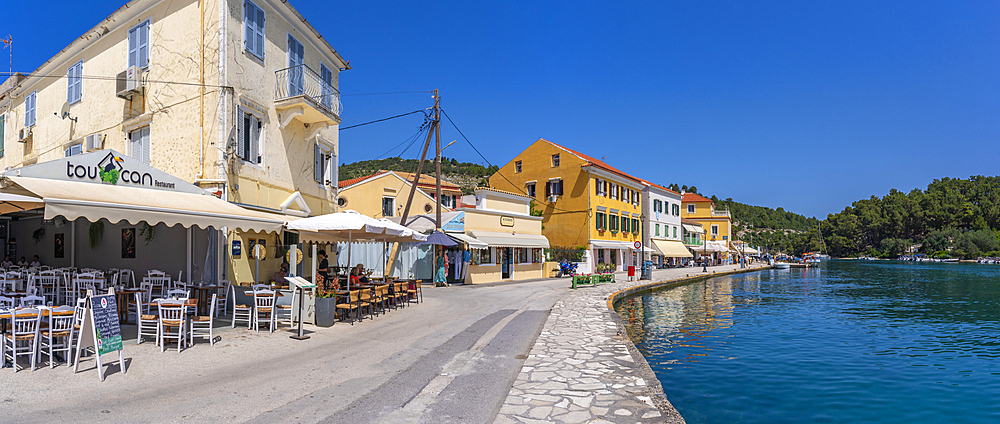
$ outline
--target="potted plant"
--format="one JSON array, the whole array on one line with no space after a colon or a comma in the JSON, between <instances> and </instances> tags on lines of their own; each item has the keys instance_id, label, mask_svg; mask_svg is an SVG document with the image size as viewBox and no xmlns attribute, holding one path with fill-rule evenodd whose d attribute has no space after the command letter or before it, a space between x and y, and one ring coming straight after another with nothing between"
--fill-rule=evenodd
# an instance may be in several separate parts
<instances>
[{"instance_id":1,"label":"potted plant","mask_svg":"<svg viewBox=\"0 0 1000 424\"><path fill-rule=\"evenodd\" d=\"M318 291L315 301L315 322L318 327L329 327L333 326L336 319L336 308L337 300L335 291Z\"/></svg>"}]
</instances>

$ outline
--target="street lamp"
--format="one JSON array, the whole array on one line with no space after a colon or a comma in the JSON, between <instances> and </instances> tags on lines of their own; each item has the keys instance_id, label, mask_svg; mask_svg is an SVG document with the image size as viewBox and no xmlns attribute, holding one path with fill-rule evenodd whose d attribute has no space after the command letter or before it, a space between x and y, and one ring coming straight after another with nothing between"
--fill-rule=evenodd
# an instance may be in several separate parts
<instances>
[{"instance_id":1,"label":"street lamp","mask_svg":"<svg viewBox=\"0 0 1000 424\"><path fill-rule=\"evenodd\" d=\"M641 213L640 218L641 225L641 229L640 260L642 261L640 271L640 280L645 279L651 279L647 277L647 272L646 268L647 266L645 258L645 248L646 236L645 219L645 215Z\"/></svg>"}]
</instances>

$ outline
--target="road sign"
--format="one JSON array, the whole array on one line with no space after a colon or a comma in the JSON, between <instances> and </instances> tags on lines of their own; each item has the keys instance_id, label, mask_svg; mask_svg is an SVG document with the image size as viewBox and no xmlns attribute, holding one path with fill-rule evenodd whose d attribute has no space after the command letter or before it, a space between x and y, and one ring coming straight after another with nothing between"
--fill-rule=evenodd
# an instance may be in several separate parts
<instances>
[{"instance_id":1,"label":"road sign","mask_svg":"<svg viewBox=\"0 0 1000 424\"><path fill-rule=\"evenodd\" d=\"M642 247L642 242L640 241L635 241L634 244L634 248L637 249L641 249Z\"/></svg>"}]
</instances>

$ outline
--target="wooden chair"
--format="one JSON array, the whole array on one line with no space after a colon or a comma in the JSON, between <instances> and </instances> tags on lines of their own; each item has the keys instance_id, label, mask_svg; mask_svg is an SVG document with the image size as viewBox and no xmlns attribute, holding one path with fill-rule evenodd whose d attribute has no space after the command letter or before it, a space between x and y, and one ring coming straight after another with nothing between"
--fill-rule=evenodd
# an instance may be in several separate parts
<instances>
[{"instance_id":1,"label":"wooden chair","mask_svg":"<svg viewBox=\"0 0 1000 424\"><path fill-rule=\"evenodd\" d=\"M347 303L338 303L336 306L337 311L345 310L345 316L350 318L352 326L357 317L357 314L360 308L360 298L361 290L353 290L348 293Z\"/></svg>"},{"instance_id":2,"label":"wooden chair","mask_svg":"<svg viewBox=\"0 0 1000 424\"><path fill-rule=\"evenodd\" d=\"M159 316L154 314L149 314L149 304L143 298L143 293L135 293L135 304L139 313L137 317L137 326L138 328L136 345L143 342L143 336L153 336L157 344L159 344ZM146 313L142 312L144 306Z\"/></svg>"},{"instance_id":3,"label":"wooden chair","mask_svg":"<svg viewBox=\"0 0 1000 424\"><path fill-rule=\"evenodd\" d=\"M372 289L367 288L360 290L359 301L359 312L362 322L365 314L365 309L366 307L369 315L374 316L374 312L371 306L374 304L373 300Z\"/></svg>"},{"instance_id":4,"label":"wooden chair","mask_svg":"<svg viewBox=\"0 0 1000 424\"><path fill-rule=\"evenodd\" d=\"M407 303L409 303L409 299L413 299L417 301L417 303L422 303L422 294L421 285L420 281L415 281L414 285L414 289L408 289L407 292L408 296Z\"/></svg>"},{"instance_id":5,"label":"wooden chair","mask_svg":"<svg viewBox=\"0 0 1000 424\"><path fill-rule=\"evenodd\" d=\"M191 319L189 333L189 340L192 345L194 337L209 337L210 345L214 346L214 336L213 332L214 328L214 322L217 299L217 294L213 294L209 305L209 316L193 316Z\"/></svg>"},{"instance_id":6,"label":"wooden chair","mask_svg":"<svg viewBox=\"0 0 1000 424\"><path fill-rule=\"evenodd\" d=\"M403 301L408 297L407 288L407 283L396 283L394 287L394 302L399 306L406 306L407 302Z\"/></svg>"},{"instance_id":7,"label":"wooden chair","mask_svg":"<svg viewBox=\"0 0 1000 424\"><path fill-rule=\"evenodd\" d=\"M294 327L292 309L296 303L297 289L292 291L291 301L289 305L275 305L275 325L280 324L287 324L291 327Z\"/></svg>"},{"instance_id":8,"label":"wooden chair","mask_svg":"<svg viewBox=\"0 0 1000 424\"><path fill-rule=\"evenodd\" d=\"M159 317L158 330L158 338L161 349L161 353L165 351L167 339L173 339L177 340L177 351L180 353L186 339L185 335L186 321L184 302L166 300L158 302Z\"/></svg>"},{"instance_id":9,"label":"wooden chair","mask_svg":"<svg viewBox=\"0 0 1000 424\"><path fill-rule=\"evenodd\" d=\"M31 371L35 370L37 359L37 345L39 338L39 331L41 316L39 309L30 308L10 312L9 316L11 326L8 332L3 335L3 343L0 347L0 358L5 359L9 358L16 373L17 367L17 356L30 356Z\"/></svg>"},{"instance_id":10,"label":"wooden chair","mask_svg":"<svg viewBox=\"0 0 1000 424\"><path fill-rule=\"evenodd\" d=\"M72 342L75 329L75 313L73 307L66 306L50 310L49 316L48 328L41 330L39 339L40 349L40 354L47 353L50 369L55 367L54 356L54 352L65 352L65 362L69 365L73 345Z\"/></svg>"},{"instance_id":11,"label":"wooden chair","mask_svg":"<svg viewBox=\"0 0 1000 424\"><path fill-rule=\"evenodd\" d=\"M235 328L236 321L244 322L248 324L248 329L253 327L253 304L238 304L236 300L235 290L235 286L231 286L232 291L231 296L233 300L233 305L232 328Z\"/></svg>"}]
</instances>

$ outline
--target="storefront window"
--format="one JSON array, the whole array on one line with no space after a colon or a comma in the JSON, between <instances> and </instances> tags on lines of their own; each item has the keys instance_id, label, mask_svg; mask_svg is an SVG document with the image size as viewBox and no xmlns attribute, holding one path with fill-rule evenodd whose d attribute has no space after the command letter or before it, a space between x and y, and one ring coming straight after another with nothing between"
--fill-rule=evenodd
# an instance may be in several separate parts
<instances>
[{"instance_id":1,"label":"storefront window","mask_svg":"<svg viewBox=\"0 0 1000 424\"><path fill-rule=\"evenodd\" d=\"M481 264L491 264L493 263L492 259L492 255L491 255L493 248L488 248L486 249L482 249L480 250L481 254Z\"/></svg>"},{"instance_id":2,"label":"storefront window","mask_svg":"<svg viewBox=\"0 0 1000 424\"><path fill-rule=\"evenodd\" d=\"M518 248L518 253L517 251L518 257L518 263L529 263L529 253L527 248Z\"/></svg>"},{"instance_id":3,"label":"storefront window","mask_svg":"<svg viewBox=\"0 0 1000 424\"><path fill-rule=\"evenodd\" d=\"M537 249L532 249L532 263L542 263L543 261L543 250L540 248L535 248Z\"/></svg>"}]
</instances>

